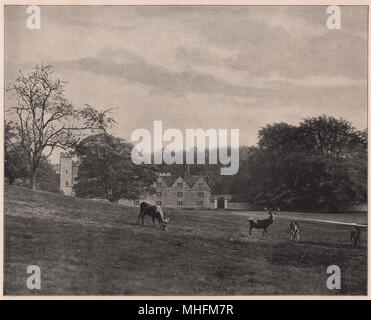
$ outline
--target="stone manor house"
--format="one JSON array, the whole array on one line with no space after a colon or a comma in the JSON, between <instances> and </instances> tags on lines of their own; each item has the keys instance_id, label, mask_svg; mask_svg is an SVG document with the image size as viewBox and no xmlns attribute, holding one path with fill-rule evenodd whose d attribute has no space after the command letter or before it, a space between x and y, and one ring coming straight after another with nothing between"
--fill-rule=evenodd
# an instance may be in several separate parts
<instances>
[{"instance_id":1,"label":"stone manor house","mask_svg":"<svg viewBox=\"0 0 371 320\"><path fill-rule=\"evenodd\" d=\"M189 170L186 170L183 176L173 176L168 173L159 174L156 182L154 186L157 191L153 194L143 194L136 200L120 199L118 202L130 206L139 206L140 202L145 201L165 207L174 208L215 208L245 209L246 202L234 201L232 195L212 195L212 190L209 178L204 175L193 175L189 174ZM66 196L73 196L73 186L77 183L78 175L78 161L74 161L70 154L62 152L60 155L60 164L56 166L56 170L60 175L60 189Z\"/></svg>"},{"instance_id":2,"label":"stone manor house","mask_svg":"<svg viewBox=\"0 0 371 320\"><path fill-rule=\"evenodd\" d=\"M205 208L210 208L211 188L208 177L200 175L198 176L185 173L183 177L179 177L168 175L159 175L159 176L156 182L156 204L161 206L168 207Z\"/></svg>"}]
</instances>

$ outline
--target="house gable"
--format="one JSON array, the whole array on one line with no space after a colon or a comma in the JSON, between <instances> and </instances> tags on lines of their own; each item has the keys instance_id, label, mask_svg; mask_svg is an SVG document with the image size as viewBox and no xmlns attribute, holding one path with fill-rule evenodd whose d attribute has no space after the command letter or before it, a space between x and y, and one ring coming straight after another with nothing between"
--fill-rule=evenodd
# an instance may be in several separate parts
<instances>
[{"instance_id":1,"label":"house gable","mask_svg":"<svg viewBox=\"0 0 371 320\"><path fill-rule=\"evenodd\" d=\"M192 186L192 190L201 190L206 191L204 190L211 191L211 189L208 180L205 176L198 176L194 181Z\"/></svg>"},{"instance_id":2,"label":"house gable","mask_svg":"<svg viewBox=\"0 0 371 320\"><path fill-rule=\"evenodd\" d=\"M161 189L163 190L169 188L171 188L174 184L177 179L176 177L172 176L159 176L157 180L157 189Z\"/></svg>"},{"instance_id":3,"label":"house gable","mask_svg":"<svg viewBox=\"0 0 371 320\"><path fill-rule=\"evenodd\" d=\"M172 189L181 191L186 190L190 189L189 188L188 184L187 183L182 177L178 177L175 181L172 187Z\"/></svg>"}]
</instances>

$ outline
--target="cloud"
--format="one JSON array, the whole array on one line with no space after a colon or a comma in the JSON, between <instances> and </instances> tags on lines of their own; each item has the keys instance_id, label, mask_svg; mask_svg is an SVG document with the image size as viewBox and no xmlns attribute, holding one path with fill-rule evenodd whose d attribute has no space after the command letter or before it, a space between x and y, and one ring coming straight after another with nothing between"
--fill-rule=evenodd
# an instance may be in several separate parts
<instances>
[{"instance_id":1,"label":"cloud","mask_svg":"<svg viewBox=\"0 0 371 320\"><path fill-rule=\"evenodd\" d=\"M116 52L109 58L107 58L107 51L103 57L87 57L63 63L63 66L78 70L89 71L93 73L124 79L131 83L140 83L150 87L155 93L168 94L180 96L190 93L194 93L214 95L221 95L243 97L262 97L268 93L270 89L263 89L250 86L241 86L227 82L216 76L190 69L181 71L174 71L161 66L149 63L142 58L131 52L125 51Z\"/></svg>"},{"instance_id":2,"label":"cloud","mask_svg":"<svg viewBox=\"0 0 371 320\"><path fill-rule=\"evenodd\" d=\"M209 54L207 49L203 55L189 49L187 53L183 52L180 56L187 59L190 65L192 61L196 64L217 64L224 63L224 67L240 71L247 71L253 76L267 76L273 71L286 77L297 78L322 75L336 77L367 78L367 26L368 20L366 7L359 8L352 6L341 7L342 17L342 30L329 31L326 26L326 6L270 6L266 7L258 6L239 7L232 10L222 7L211 12L200 10L205 16L196 15L199 19L192 26L193 30L198 33L205 43L204 48L213 48L209 51L217 52L221 49L234 52L229 59L219 60Z\"/></svg>"},{"instance_id":3,"label":"cloud","mask_svg":"<svg viewBox=\"0 0 371 320\"><path fill-rule=\"evenodd\" d=\"M276 74L272 74L269 78L266 79L266 83L270 84L274 84L285 83L291 85L300 86L310 88L322 88L339 87L337 88L346 87L367 87L367 79L354 79L346 77L333 77L315 76L297 79L293 78L282 77L282 76Z\"/></svg>"}]
</instances>

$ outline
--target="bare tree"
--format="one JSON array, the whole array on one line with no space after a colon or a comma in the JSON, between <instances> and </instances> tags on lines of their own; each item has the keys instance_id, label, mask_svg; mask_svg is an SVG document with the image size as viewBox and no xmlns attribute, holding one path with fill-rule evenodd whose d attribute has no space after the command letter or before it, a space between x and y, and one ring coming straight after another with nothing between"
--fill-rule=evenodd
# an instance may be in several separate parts
<instances>
[{"instance_id":1,"label":"bare tree","mask_svg":"<svg viewBox=\"0 0 371 320\"><path fill-rule=\"evenodd\" d=\"M64 97L64 92L67 82L59 79L52 78L53 68L50 64L46 66L37 66L29 73L25 75L20 71L14 84L11 85L6 89L16 97L16 106L11 108L15 113L17 119L15 122L16 126L16 130L19 136L20 144L24 150L27 156L29 171L30 188L35 190L35 178L36 172L42 158L46 158L50 156L57 147L65 149L74 146L79 141L83 130L90 130L99 127L100 124L96 117L103 117L100 122L105 126L105 113L96 111L93 107L87 106L81 110L76 109L70 101ZM106 131L106 127L101 126Z\"/></svg>"}]
</instances>

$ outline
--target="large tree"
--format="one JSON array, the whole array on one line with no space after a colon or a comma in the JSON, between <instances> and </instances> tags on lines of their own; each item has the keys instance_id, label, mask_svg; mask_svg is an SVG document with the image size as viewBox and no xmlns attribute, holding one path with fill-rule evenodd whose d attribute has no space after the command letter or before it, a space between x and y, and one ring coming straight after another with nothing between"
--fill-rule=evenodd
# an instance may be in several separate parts
<instances>
[{"instance_id":1,"label":"large tree","mask_svg":"<svg viewBox=\"0 0 371 320\"><path fill-rule=\"evenodd\" d=\"M90 136L82 140L76 147L76 154L80 160L78 176L78 182L74 188L77 196L82 197L86 197L105 198L112 202L116 202L121 198L133 199L137 198L142 191L151 190L151 185L154 181L156 176L152 169L148 166L144 165L135 165L131 160L131 153L133 146L122 139L115 137L105 132Z\"/></svg>"},{"instance_id":2,"label":"large tree","mask_svg":"<svg viewBox=\"0 0 371 320\"><path fill-rule=\"evenodd\" d=\"M305 119L299 126L294 126L283 123L268 125L260 130L258 146L254 149L246 160L242 161L238 175L234 179L234 190L244 196L253 206L260 208L269 205L276 205L289 210L337 211L345 209L354 204L367 202L367 133L363 131L357 131L348 121L325 116Z\"/></svg>"},{"instance_id":3,"label":"large tree","mask_svg":"<svg viewBox=\"0 0 371 320\"><path fill-rule=\"evenodd\" d=\"M26 74L20 71L15 82L7 87L7 91L13 94L15 101L14 105L9 108L14 119L15 130L19 139L19 145L23 150L27 161L29 182L30 188L35 189L36 185L35 179L37 170L43 158L48 158L56 148L69 148L74 146L81 137L82 132L87 129L92 130L97 124L99 127L99 120L96 116L101 116L103 123L105 118L103 113L100 114L91 107L87 106L79 110L63 95L67 84L66 81L53 77L53 67L49 65L45 66L41 66L36 66L30 73Z\"/></svg>"}]
</instances>

